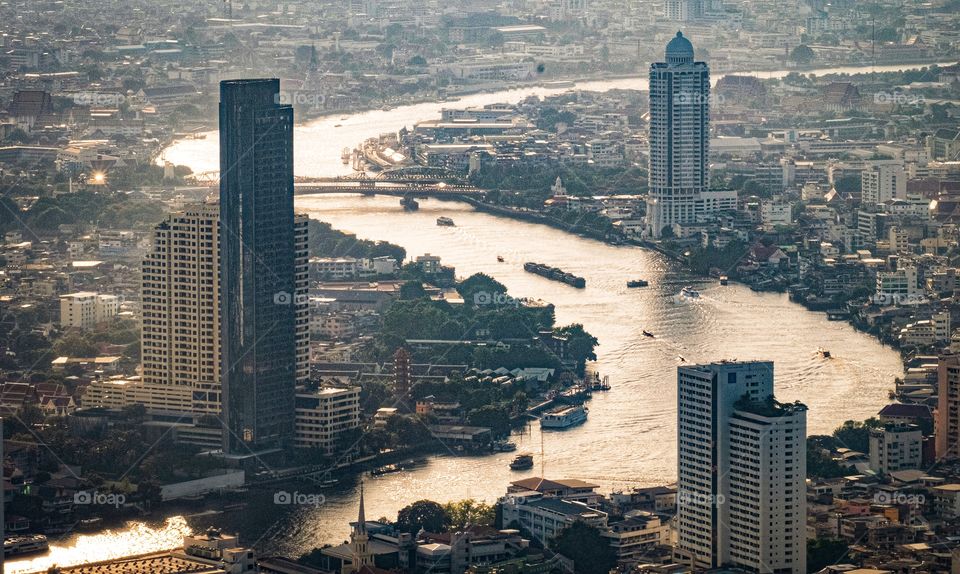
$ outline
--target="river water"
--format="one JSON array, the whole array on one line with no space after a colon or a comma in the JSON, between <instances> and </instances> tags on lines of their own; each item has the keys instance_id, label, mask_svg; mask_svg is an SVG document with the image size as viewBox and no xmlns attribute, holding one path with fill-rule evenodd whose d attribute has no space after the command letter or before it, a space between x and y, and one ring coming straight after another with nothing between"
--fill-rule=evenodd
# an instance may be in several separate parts
<instances>
[{"instance_id":1,"label":"river water","mask_svg":"<svg viewBox=\"0 0 960 574\"><path fill-rule=\"evenodd\" d=\"M827 433L847 419L859 420L875 414L888 400L887 394L902 369L898 354L867 335L790 302L784 294L756 293L736 283L725 287L689 276L660 254L632 246L612 246L548 227L480 213L465 203L426 199L417 213L404 212L396 198L326 195L297 197L297 208L362 238L388 240L406 248L409 256L436 253L461 276L483 271L504 284L512 296L540 298L555 304L558 324L580 323L599 339L597 370L609 376L614 389L592 397L588 422L578 427L541 436L535 423L513 437L520 450L535 454L536 468L518 473L507 468L515 452L480 457L449 454L431 457L425 467L364 480L367 517L395 517L398 508L425 497L442 502L470 498L494 502L511 480L543 474L555 478L579 478L597 483L605 491L673 482L676 474L676 369L679 364L730 359L774 360L778 399L807 403L809 433ZM97 536L81 535L53 544L50 555L7 564L7 573L34 572L55 563L65 565L174 547L187 524L195 530L213 525L240 534L243 542L266 554L300 555L318 546L345 540L357 511L359 480L349 480L321 492L302 487L302 493L324 493L323 505L275 505L276 490L252 490L245 496L246 508L233 511L184 512L161 524L135 524L126 529ZM564 90L526 88L465 97L455 104L424 104L318 120L296 129L296 174L307 176L340 175L347 171L338 158L343 147L352 147L372 136L434 117L442 107L516 101L531 94L546 95ZM217 170L217 137L214 131L205 138L179 141L165 151L165 159L201 172ZM586 277L587 289L576 289L523 272L522 263L534 259ZM646 79L632 79L577 84L581 89L646 88ZM703 297L694 302L674 303L674 295L687 284L700 288ZM626 289L626 280L647 278L650 288ZM441 215L453 218L457 227L437 227L434 220ZM865 71L854 67L814 71L819 74ZM818 346L831 350L834 359L824 360L816 353ZM642 336L643 329L656 334L654 339ZM782 76L784 72L768 72L759 76Z\"/></svg>"}]
</instances>

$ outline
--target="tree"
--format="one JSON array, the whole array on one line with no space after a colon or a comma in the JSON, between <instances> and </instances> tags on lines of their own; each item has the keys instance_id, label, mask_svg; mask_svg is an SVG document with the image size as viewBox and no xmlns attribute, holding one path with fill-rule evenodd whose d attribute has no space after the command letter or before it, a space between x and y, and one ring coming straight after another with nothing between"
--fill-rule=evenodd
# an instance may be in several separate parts
<instances>
[{"instance_id":1,"label":"tree","mask_svg":"<svg viewBox=\"0 0 960 574\"><path fill-rule=\"evenodd\" d=\"M439 533L446 532L451 524L443 506L433 501L427 500L419 500L401 509L398 513L396 525L400 531L415 534L422 529L428 532Z\"/></svg>"},{"instance_id":2,"label":"tree","mask_svg":"<svg viewBox=\"0 0 960 574\"><path fill-rule=\"evenodd\" d=\"M510 430L510 422L509 413L506 408L491 404L487 404L470 412L467 418L470 425L490 428L493 434L497 436L505 436L509 434Z\"/></svg>"},{"instance_id":3,"label":"tree","mask_svg":"<svg viewBox=\"0 0 960 574\"><path fill-rule=\"evenodd\" d=\"M792 50L789 57L793 61L802 65L808 64L815 59L815 54L811 48L803 44L800 44Z\"/></svg>"},{"instance_id":4,"label":"tree","mask_svg":"<svg viewBox=\"0 0 960 574\"><path fill-rule=\"evenodd\" d=\"M826 567L843 561L849 550L848 544L844 540L826 539L811 539L807 541L807 572L817 572Z\"/></svg>"},{"instance_id":5,"label":"tree","mask_svg":"<svg viewBox=\"0 0 960 574\"><path fill-rule=\"evenodd\" d=\"M617 558L615 551L611 548L608 541L602 537L599 529L581 521L576 521L562 531L551 543L551 549L574 561L574 571L578 574L607 574L616 566Z\"/></svg>"},{"instance_id":6,"label":"tree","mask_svg":"<svg viewBox=\"0 0 960 574\"><path fill-rule=\"evenodd\" d=\"M493 506L471 499L468 499L457 502L451 502L442 506L446 514L450 529L455 530L460 530L464 529L468 526L493 526L495 517L495 511Z\"/></svg>"},{"instance_id":7,"label":"tree","mask_svg":"<svg viewBox=\"0 0 960 574\"><path fill-rule=\"evenodd\" d=\"M882 424L876 417L872 417L862 422L858 422L850 420L846 421L834 431L833 436L838 442L839 446L865 453L869 452L869 433L871 429L882 428Z\"/></svg>"}]
</instances>

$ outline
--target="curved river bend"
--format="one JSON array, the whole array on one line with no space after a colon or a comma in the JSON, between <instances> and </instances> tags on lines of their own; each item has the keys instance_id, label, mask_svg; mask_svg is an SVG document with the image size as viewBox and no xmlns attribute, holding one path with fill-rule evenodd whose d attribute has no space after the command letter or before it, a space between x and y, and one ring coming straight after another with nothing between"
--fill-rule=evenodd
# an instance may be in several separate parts
<instances>
[{"instance_id":1,"label":"curved river bend","mask_svg":"<svg viewBox=\"0 0 960 574\"><path fill-rule=\"evenodd\" d=\"M903 370L898 354L866 335L789 302L784 294L755 293L735 283L725 287L691 278L659 254L634 247L615 247L547 227L480 213L464 203L422 200L420 212L405 213L395 198L328 195L298 197L298 208L362 238L387 240L404 246L410 256L429 252L440 256L462 276L484 271L506 285L513 296L541 298L555 304L558 324L581 323L600 340L597 369L610 376L613 391L593 395L588 422L577 428L545 434L541 461L541 440L536 423L513 438L521 449L535 453L536 468L514 473L507 466L514 453L485 456L436 456L419 469L364 480L367 517L394 517L398 508L424 497L442 502L472 497L494 502L511 480L539 474L542 463L547 476L587 479L599 483L604 491L668 483L675 479L675 372L679 363L728 359L766 359L775 361L777 396L782 400L801 400L807 404L809 433L826 433L845 420L870 417L888 402L887 393ZM327 497L323 506L281 506L273 503L273 491L252 490L245 509L231 512L206 512L185 517L194 530L215 525L237 533L260 552L296 556L323 544L344 540L355 517L359 483L354 479L322 492ZM296 129L296 174L306 176L344 175L349 169L338 160L342 147L353 147L369 137L436 116L442 107L517 101L529 95L549 95L565 90L525 88L465 97L455 103L429 103L313 121ZM179 517L163 525L136 525L119 532L95 536L81 535L53 545L50 555L7 563L7 572L19 573L101 559L105 542L119 557L175 546L185 525ZM217 171L217 132L210 132L205 139L181 140L168 148L163 159L190 166L196 172ZM587 278L587 289L577 290L524 272L521 264L529 259L555 265ZM580 90L646 89L645 78L578 83ZM694 303L675 304L672 297L685 284L697 285L704 296ZM645 277L652 285L645 289L626 289L626 280ZM456 227L437 227L434 220L441 214L455 219ZM865 71L857 67L812 71L817 74ZM829 348L835 359L818 358L817 347ZM656 333L656 340L643 337L642 329ZM759 76L776 77L786 72L767 72ZM906 67L893 66L875 71L896 71Z\"/></svg>"}]
</instances>

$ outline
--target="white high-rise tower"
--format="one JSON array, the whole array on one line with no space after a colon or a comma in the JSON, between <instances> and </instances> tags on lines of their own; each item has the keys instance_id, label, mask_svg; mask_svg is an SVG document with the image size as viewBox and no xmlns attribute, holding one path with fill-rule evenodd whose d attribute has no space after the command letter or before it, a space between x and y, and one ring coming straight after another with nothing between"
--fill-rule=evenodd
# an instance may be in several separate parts
<instances>
[{"instance_id":1,"label":"white high-rise tower","mask_svg":"<svg viewBox=\"0 0 960 574\"><path fill-rule=\"evenodd\" d=\"M773 399L773 362L721 362L711 364L680 367L678 373L678 554L690 560L697 570L731 566L743 567L758 573L789 572L801 574L806 571L805 509L806 445L806 406L799 404L780 404Z\"/></svg>"},{"instance_id":2,"label":"white high-rise tower","mask_svg":"<svg viewBox=\"0 0 960 574\"><path fill-rule=\"evenodd\" d=\"M666 47L665 62L652 63L650 70L650 114L649 137L650 152L649 175L649 196L647 211L649 235L660 238L664 228L675 223L694 222L697 209L697 201L709 187L709 112L710 82L708 65L703 62L695 62L693 45L679 31Z\"/></svg>"}]
</instances>

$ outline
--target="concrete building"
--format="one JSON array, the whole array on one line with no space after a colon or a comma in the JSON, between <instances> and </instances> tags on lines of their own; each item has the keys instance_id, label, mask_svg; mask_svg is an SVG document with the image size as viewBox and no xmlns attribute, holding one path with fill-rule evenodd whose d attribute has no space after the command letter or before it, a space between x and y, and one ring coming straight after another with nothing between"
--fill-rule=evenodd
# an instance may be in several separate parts
<instances>
[{"instance_id":1,"label":"concrete building","mask_svg":"<svg viewBox=\"0 0 960 574\"><path fill-rule=\"evenodd\" d=\"M607 525L607 513L592 508L583 503L545 496L541 493L529 491L509 494L501 499L503 523L507 525L515 523L520 525L521 529L543 544L546 545L566 527L578 520L604 530Z\"/></svg>"},{"instance_id":2,"label":"concrete building","mask_svg":"<svg viewBox=\"0 0 960 574\"><path fill-rule=\"evenodd\" d=\"M935 414L935 448L937 460L960 458L960 355L947 352L940 356L938 360L938 402Z\"/></svg>"},{"instance_id":3,"label":"concrete building","mask_svg":"<svg viewBox=\"0 0 960 574\"><path fill-rule=\"evenodd\" d=\"M300 448L318 449L329 455L336 451L339 437L346 431L360 426L360 387L351 387L347 388L324 388L314 391L296 393L296 422L295 445Z\"/></svg>"},{"instance_id":4,"label":"concrete building","mask_svg":"<svg viewBox=\"0 0 960 574\"><path fill-rule=\"evenodd\" d=\"M922 291L918 284L918 272L916 268L911 266L905 266L893 271L881 271L877 273L875 299L876 303L888 305L904 303L917 302L922 295Z\"/></svg>"},{"instance_id":5,"label":"concrete building","mask_svg":"<svg viewBox=\"0 0 960 574\"><path fill-rule=\"evenodd\" d=\"M892 471L915 469L920 467L922 460L922 448L923 436L920 428L914 425L887 425L884 429L871 429L869 441L870 468L875 472L887 474Z\"/></svg>"},{"instance_id":6,"label":"concrete building","mask_svg":"<svg viewBox=\"0 0 960 574\"><path fill-rule=\"evenodd\" d=\"M864 208L873 211L880 209L877 205L893 199L906 199L906 188L907 178L903 164L879 164L862 171L861 176L861 201Z\"/></svg>"},{"instance_id":7,"label":"concrete building","mask_svg":"<svg viewBox=\"0 0 960 574\"><path fill-rule=\"evenodd\" d=\"M62 327L67 328L71 327L89 329L116 316L119 309L119 298L113 295L101 294L94 292L77 292L60 296L60 322Z\"/></svg>"},{"instance_id":8,"label":"concrete building","mask_svg":"<svg viewBox=\"0 0 960 574\"><path fill-rule=\"evenodd\" d=\"M738 566L757 572L805 572L805 463L806 407L800 404L780 404L773 399L773 364L769 362L723 362L688 366L678 368L678 555L689 557L696 569L716 568L725 565Z\"/></svg>"},{"instance_id":9,"label":"concrete building","mask_svg":"<svg viewBox=\"0 0 960 574\"><path fill-rule=\"evenodd\" d=\"M206 413L219 414L221 407L220 380L220 292L218 266L219 254L219 207L215 204L196 204L170 215L154 229L153 245L142 262L141 294L142 316L141 342L143 386L155 389L156 400L149 400L149 411Z\"/></svg>"},{"instance_id":10,"label":"concrete building","mask_svg":"<svg viewBox=\"0 0 960 574\"><path fill-rule=\"evenodd\" d=\"M694 62L693 45L679 31L666 47L665 62L652 63L650 70L650 123L649 131L650 153L649 171L650 197L647 211L649 234L659 238L663 229L676 223L693 222L696 217L696 202L709 186L709 111L710 83L708 66L703 62Z\"/></svg>"}]
</instances>

